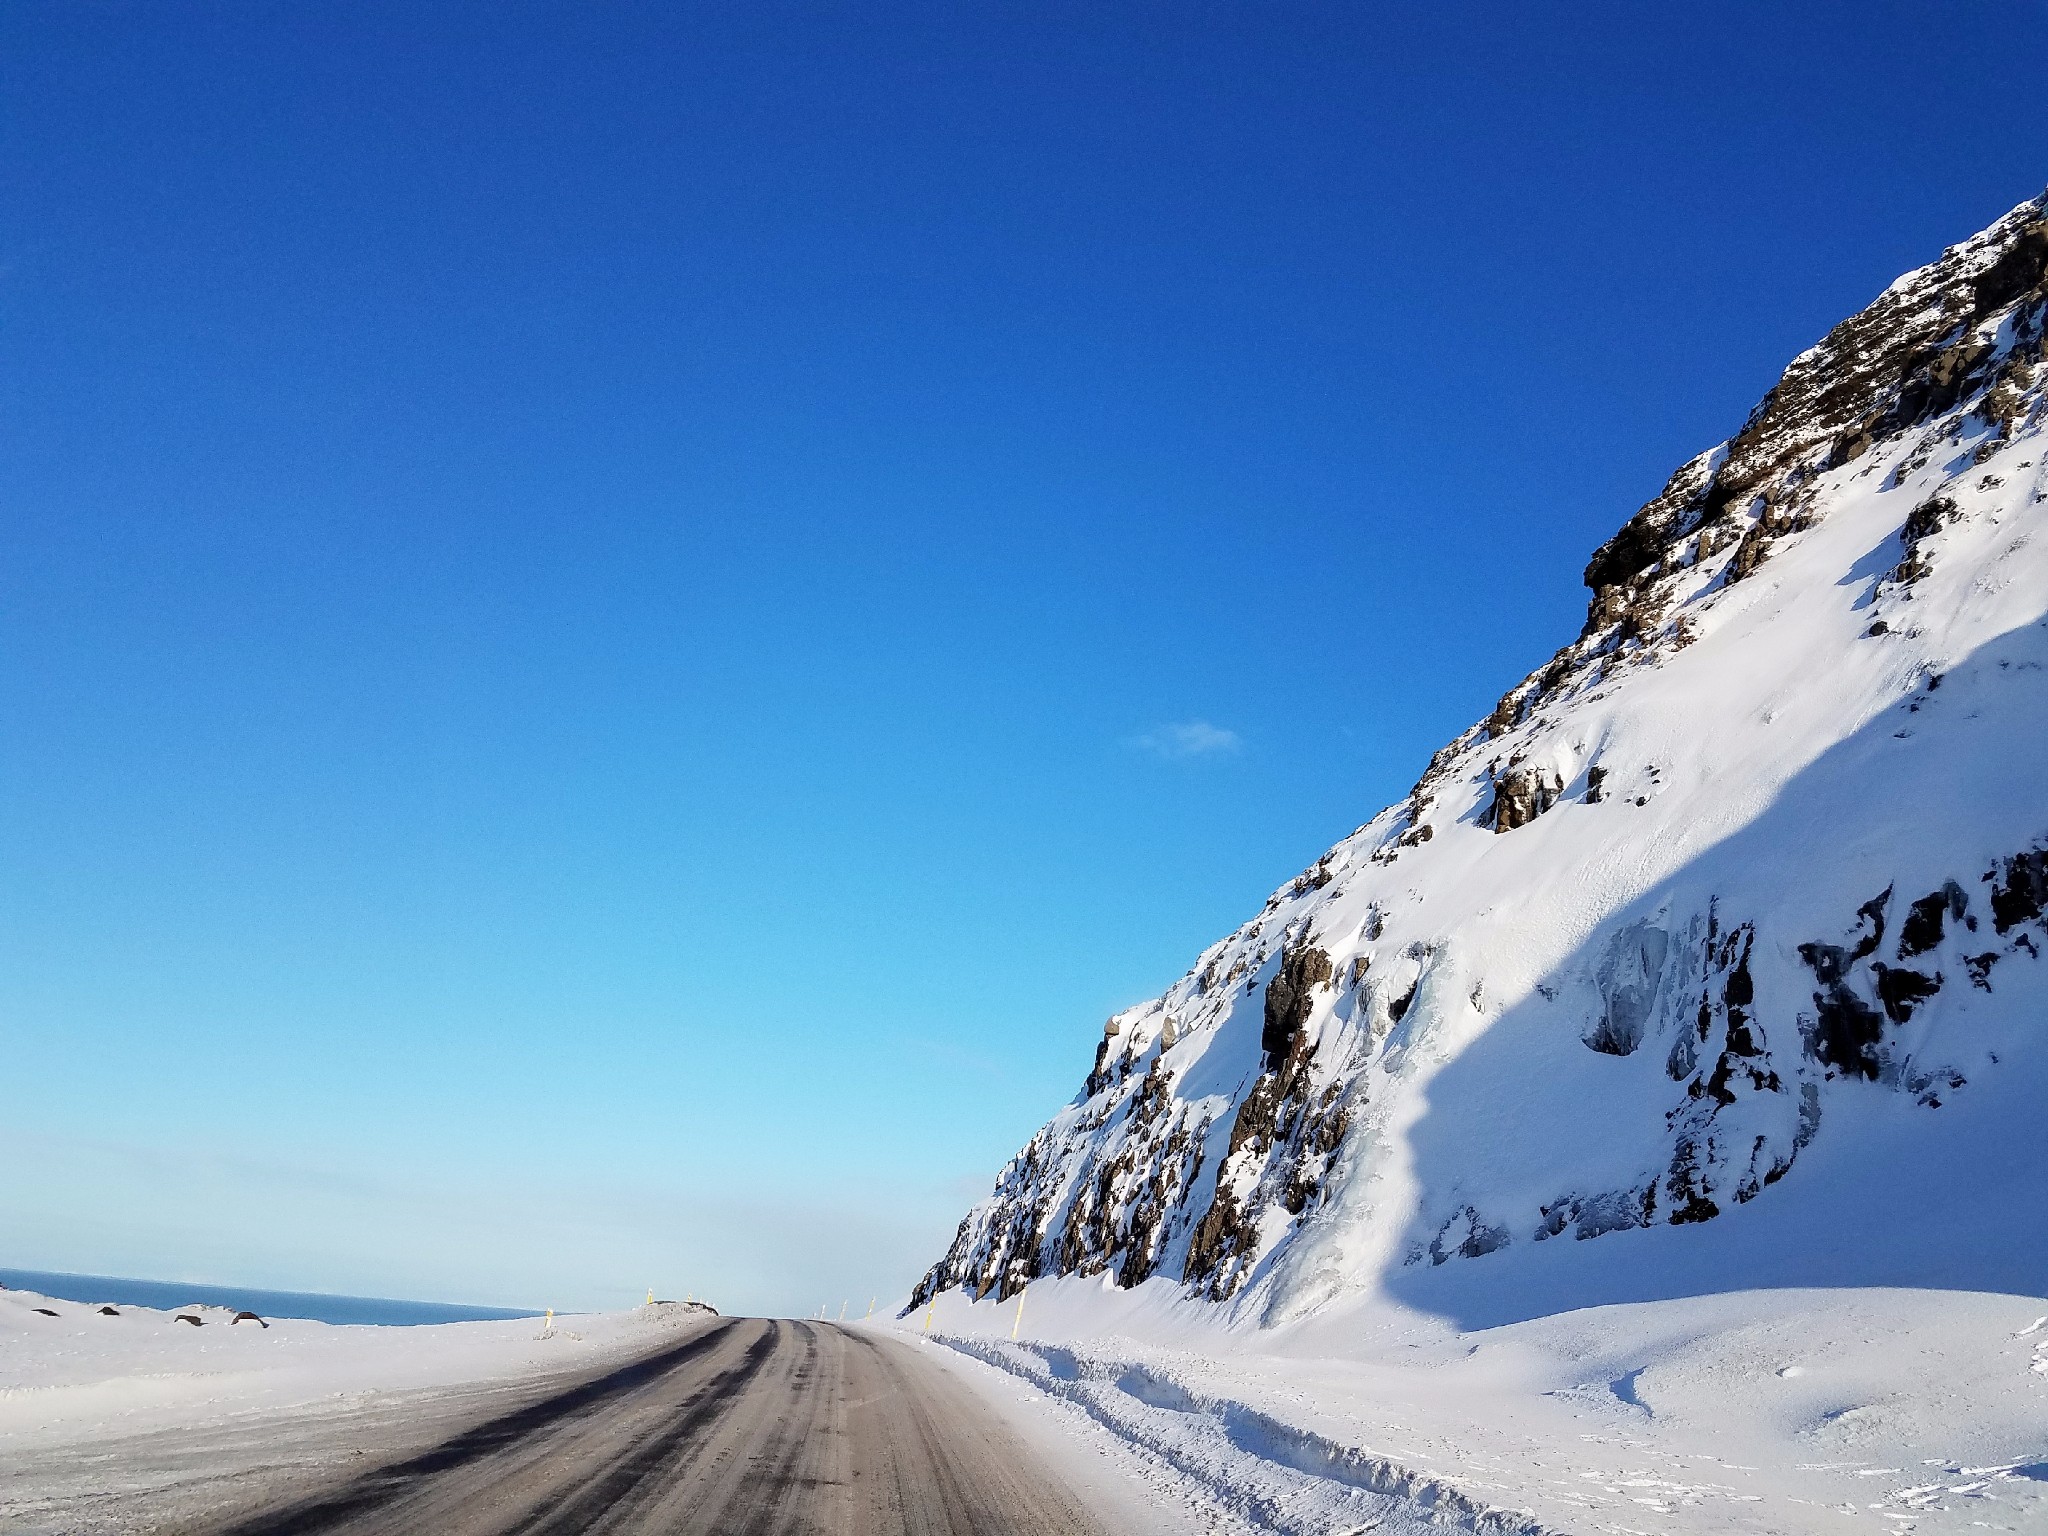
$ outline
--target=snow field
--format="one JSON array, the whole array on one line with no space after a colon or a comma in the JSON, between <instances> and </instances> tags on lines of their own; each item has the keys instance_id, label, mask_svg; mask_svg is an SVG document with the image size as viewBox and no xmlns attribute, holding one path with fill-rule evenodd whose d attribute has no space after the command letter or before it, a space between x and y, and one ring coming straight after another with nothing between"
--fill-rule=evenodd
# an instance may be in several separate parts
<instances>
[{"instance_id":1,"label":"snow field","mask_svg":"<svg viewBox=\"0 0 2048 1536\"><path fill-rule=\"evenodd\" d=\"M1833 1529L1950 1532L2048 1530L2048 1390L2039 1371L2042 1303L2019 1296L1886 1289L1749 1291L1595 1308L1470 1333L1388 1303L1362 1305L1253 1338L1199 1318L1157 1281L1131 1292L1064 1278L1032 1286L1017 1342L1008 1337L1016 1306L940 1298L930 1341L997 1369L1116 1440L1244 1529L1278 1532L1597 1532L1623 1536L1765 1536ZM896 1325L916 1335L926 1314L920 1308Z\"/></svg>"}]
</instances>

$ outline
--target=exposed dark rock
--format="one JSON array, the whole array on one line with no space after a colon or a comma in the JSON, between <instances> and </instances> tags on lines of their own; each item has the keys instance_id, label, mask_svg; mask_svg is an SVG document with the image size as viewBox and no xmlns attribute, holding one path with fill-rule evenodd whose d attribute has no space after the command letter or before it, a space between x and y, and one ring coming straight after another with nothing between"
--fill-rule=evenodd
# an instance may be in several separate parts
<instances>
[{"instance_id":1,"label":"exposed dark rock","mask_svg":"<svg viewBox=\"0 0 2048 1536\"><path fill-rule=\"evenodd\" d=\"M1109 1082L1109 1075L1104 1070L1112 1042L1108 1037L1098 1042L1093 1067L1084 1082L1083 1098L1092 1098Z\"/></svg>"},{"instance_id":2,"label":"exposed dark rock","mask_svg":"<svg viewBox=\"0 0 2048 1536\"><path fill-rule=\"evenodd\" d=\"M1290 1052L1313 1006L1313 989L1332 978L1331 958L1322 949L1310 946L1284 952L1280 970L1267 987L1261 1043L1269 1064L1276 1064Z\"/></svg>"},{"instance_id":3,"label":"exposed dark rock","mask_svg":"<svg viewBox=\"0 0 2048 1536\"><path fill-rule=\"evenodd\" d=\"M1286 1090L1282 1071L1272 1071L1262 1075L1241 1104L1234 1120L1224 1156L1225 1166L1247 1147L1260 1154L1269 1150L1273 1142Z\"/></svg>"},{"instance_id":4,"label":"exposed dark rock","mask_svg":"<svg viewBox=\"0 0 2048 1536\"><path fill-rule=\"evenodd\" d=\"M1928 574L1933 567L1921 548L1921 543L1961 516L1955 501L1945 496L1935 496L1921 503L1910 512L1901 531L1904 555L1888 579L1898 585L1909 586Z\"/></svg>"},{"instance_id":5,"label":"exposed dark rock","mask_svg":"<svg viewBox=\"0 0 2048 1536\"><path fill-rule=\"evenodd\" d=\"M1527 824L1554 805L1563 788L1562 780L1555 771L1532 766L1509 769L1497 775L1493 781L1494 799L1484 819L1496 833L1504 833Z\"/></svg>"},{"instance_id":6,"label":"exposed dark rock","mask_svg":"<svg viewBox=\"0 0 2048 1536\"><path fill-rule=\"evenodd\" d=\"M1042 1129L1000 1174L985 1224L978 1223L975 1213L963 1221L946 1256L929 1271L913 1293L913 1305L954 1284L964 1285L975 1297L1013 1295L1043 1270L1046 1245L1041 1240L1052 1218L1052 1193L1046 1187L1047 1162L1054 1144L1048 1131Z\"/></svg>"},{"instance_id":7,"label":"exposed dark rock","mask_svg":"<svg viewBox=\"0 0 2048 1536\"><path fill-rule=\"evenodd\" d=\"M111 1306L101 1306L98 1310L99 1315L110 1316L121 1316L118 1310Z\"/></svg>"},{"instance_id":8,"label":"exposed dark rock","mask_svg":"<svg viewBox=\"0 0 2048 1536\"><path fill-rule=\"evenodd\" d=\"M1887 967L1878 963L1874 968L1878 995L1886 1015L1893 1023L1900 1024L1907 1022L1918 1005L1939 992L1944 981L1939 973L1932 977L1910 969Z\"/></svg>"},{"instance_id":9,"label":"exposed dark rock","mask_svg":"<svg viewBox=\"0 0 2048 1536\"><path fill-rule=\"evenodd\" d=\"M1602 798L1603 787L1608 772L1605 767L1594 765L1587 769L1587 780L1586 803L1599 803Z\"/></svg>"},{"instance_id":10,"label":"exposed dark rock","mask_svg":"<svg viewBox=\"0 0 2048 1536\"><path fill-rule=\"evenodd\" d=\"M1855 952L1833 945L1809 943L1798 946L1799 955L1813 972L1820 989L1813 994L1817 1013L1813 1037L1813 1052L1817 1059L1834 1070L1852 1076L1876 1079L1880 1070L1876 1048L1882 1037L1883 1017L1847 985L1848 968L1869 949Z\"/></svg>"},{"instance_id":11,"label":"exposed dark rock","mask_svg":"<svg viewBox=\"0 0 2048 1536\"><path fill-rule=\"evenodd\" d=\"M2037 220L2028 225L1988 269L1975 279L1975 315L1986 315L2043 286L2044 271L2048 271L2048 220Z\"/></svg>"},{"instance_id":12,"label":"exposed dark rock","mask_svg":"<svg viewBox=\"0 0 2048 1536\"><path fill-rule=\"evenodd\" d=\"M1744 1028L1744 1011L1754 1000L1754 983L1748 966L1753 944L1753 930L1746 931L1740 955L1723 988L1723 999L1729 1011L1731 1033ZM1754 1050L1745 1048L1742 1054L1754 1054Z\"/></svg>"},{"instance_id":13,"label":"exposed dark rock","mask_svg":"<svg viewBox=\"0 0 2048 1536\"><path fill-rule=\"evenodd\" d=\"M174 1320L196 1326L203 1326L203 1320L194 1314L178 1314Z\"/></svg>"},{"instance_id":14,"label":"exposed dark rock","mask_svg":"<svg viewBox=\"0 0 2048 1536\"><path fill-rule=\"evenodd\" d=\"M1649 584L1632 588L1627 602L1622 609L1616 622L1616 639L1621 642L1634 641L1648 643L1657 635L1669 610L1671 593L1659 585Z\"/></svg>"},{"instance_id":15,"label":"exposed dark rock","mask_svg":"<svg viewBox=\"0 0 2048 1536\"><path fill-rule=\"evenodd\" d=\"M1282 974L1268 990L1268 1038L1277 1040L1276 1023L1285 1025L1286 1048L1277 1060L1268 1050L1268 1065L1239 1105L1217 1173L1217 1193L1195 1230L1183 1269L1183 1279L1214 1299L1226 1299L1240 1282L1253 1252L1263 1203L1277 1192L1264 1177L1243 1202L1232 1191L1236 1170L1244 1166L1287 1169L1277 1193L1284 1207L1297 1215L1320 1186L1321 1173L1348 1127L1349 1115L1334 1093L1326 1093L1313 1114L1307 1102L1315 1048L1303 1031L1311 989L1330 979L1328 956L1312 946L1283 953ZM1292 971L1294 979L1275 1016L1274 990Z\"/></svg>"},{"instance_id":16,"label":"exposed dark rock","mask_svg":"<svg viewBox=\"0 0 2048 1536\"><path fill-rule=\"evenodd\" d=\"M1467 1205L1457 1212L1441 1227L1428 1246L1427 1252L1432 1264L1441 1265L1452 1257L1477 1258L1508 1246L1512 1239L1506 1227L1488 1223L1474 1206Z\"/></svg>"},{"instance_id":17,"label":"exposed dark rock","mask_svg":"<svg viewBox=\"0 0 2048 1536\"><path fill-rule=\"evenodd\" d=\"M1955 881L1949 880L1939 890L1912 903L1902 924L1897 954L1901 958L1910 958L1930 951L1940 943L1944 933L1945 919L1963 920L1967 910L1967 896Z\"/></svg>"},{"instance_id":18,"label":"exposed dark rock","mask_svg":"<svg viewBox=\"0 0 2048 1536\"><path fill-rule=\"evenodd\" d=\"M1172 1096L1172 1080L1162 1055L1155 1056L1146 1074L1124 1105L1122 1142L1112 1157L1089 1156L1073 1180L1071 1198L1051 1254L1052 1272L1091 1275L1111 1269L1119 1286L1135 1286L1154 1273L1172 1217L1181 1207L1202 1166L1209 1120L1191 1121ZM971 1283L985 1284L986 1264Z\"/></svg>"},{"instance_id":19,"label":"exposed dark rock","mask_svg":"<svg viewBox=\"0 0 2048 1536\"><path fill-rule=\"evenodd\" d=\"M1782 1178L1792 1165L1792 1156L1768 1154L1772 1138L1759 1133L1752 1139L1748 1166L1733 1188L1737 1203L1745 1203ZM1803 1146L1804 1142L1795 1142L1795 1146Z\"/></svg>"},{"instance_id":20,"label":"exposed dark rock","mask_svg":"<svg viewBox=\"0 0 2048 1536\"><path fill-rule=\"evenodd\" d=\"M1229 1175L1242 1154L1262 1163L1273 1146L1288 1088L1279 1072L1263 1073L1239 1107L1223 1159L1219 1162L1217 1194L1197 1227L1183 1269L1183 1280L1204 1287L1214 1299L1223 1299L1234 1291L1238 1276L1232 1261L1249 1248L1257 1232L1258 1203L1241 1205L1229 1185Z\"/></svg>"},{"instance_id":21,"label":"exposed dark rock","mask_svg":"<svg viewBox=\"0 0 2048 1536\"><path fill-rule=\"evenodd\" d=\"M60 1314L53 1310L46 1308L38 1307L32 1309L36 1314L51 1317L58 1317Z\"/></svg>"},{"instance_id":22,"label":"exposed dark rock","mask_svg":"<svg viewBox=\"0 0 2048 1536\"><path fill-rule=\"evenodd\" d=\"M1721 1214L1719 1206L1706 1192L1703 1175L1701 1151L1696 1142L1690 1137L1679 1140L1666 1180L1667 1193L1672 1207L1668 1220L1672 1224L1689 1224L1707 1221Z\"/></svg>"},{"instance_id":23,"label":"exposed dark rock","mask_svg":"<svg viewBox=\"0 0 2048 1536\"><path fill-rule=\"evenodd\" d=\"M1643 514L1668 499L1687 500L1695 486L1687 483L1694 467L1690 464L1676 473L1659 498L1633 517L1592 555L1583 573L1584 584L1595 591L1619 586L1661 560L1667 541L1667 528Z\"/></svg>"},{"instance_id":24,"label":"exposed dark rock","mask_svg":"<svg viewBox=\"0 0 2048 1536\"><path fill-rule=\"evenodd\" d=\"M1663 1182L1670 1203L1669 1220L1681 1223L1708 1220L1723 1208L1717 1194L1731 1192L1738 1202L1749 1198L1788 1169L1801 1143L1795 1138L1750 1137L1743 1148L1725 1142L1718 1126L1722 1113L1747 1097L1774 1098L1788 1093L1754 1009L1755 987L1750 965L1755 943L1754 925L1745 922L1723 931L1716 908L1710 905L1701 961L1700 995L1692 1025L1676 1039L1666 1066L1673 1079L1686 1082L1684 1099L1666 1117L1674 1145L1672 1159ZM1701 1073L1696 1064L1711 1060L1711 1066Z\"/></svg>"},{"instance_id":25,"label":"exposed dark rock","mask_svg":"<svg viewBox=\"0 0 2048 1536\"><path fill-rule=\"evenodd\" d=\"M1851 959L1860 960L1875 952L1882 941L1885 925L1885 915L1893 888L1887 887L1885 891L1857 908L1858 922L1869 924L1868 931L1858 937L1851 953Z\"/></svg>"},{"instance_id":26,"label":"exposed dark rock","mask_svg":"<svg viewBox=\"0 0 2048 1536\"><path fill-rule=\"evenodd\" d=\"M1214 1201L1195 1228L1184 1268L1184 1281L1193 1284L1213 1284L1225 1257L1239 1249L1246 1235L1246 1227L1234 1195L1227 1189L1219 1189Z\"/></svg>"},{"instance_id":27,"label":"exposed dark rock","mask_svg":"<svg viewBox=\"0 0 2048 1536\"><path fill-rule=\"evenodd\" d=\"M1325 888L1333 881L1334 875L1330 867L1335 856L1334 849L1292 882L1288 888L1288 896L1299 896L1311 891Z\"/></svg>"},{"instance_id":28,"label":"exposed dark rock","mask_svg":"<svg viewBox=\"0 0 2048 1536\"><path fill-rule=\"evenodd\" d=\"M1586 1197L1570 1196L1540 1208L1540 1222L1534 1235L1539 1241L1562 1234L1569 1226L1577 1239L1583 1240L1647 1224L1656 1196L1652 1187L1647 1189L1613 1191Z\"/></svg>"},{"instance_id":29,"label":"exposed dark rock","mask_svg":"<svg viewBox=\"0 0 2048 1536\"><path fill-rule=\"evenodd\" d=\"M1994 883L1990 899L1994 929L2002 936L2021 923L2039 919L2048 900L2048 851L2036 849L2015 856L2005 861L2003 881Z\"/></svg>"},{"instance_id":30,"label":"exposed dark rock","mask_svg":"<svg viewBox=\"0 0 2048 1536\"><path fill-rule=\"evenodd\" d=\"M1349 1109L1341 1100L1340 1088L1333 1083L1323 1094L1315 1115L1303 1124L1293 1171L1287 1181L1281 1197L1283 1208L1298 1216L1321 1191L1323 1178L1335 1153L1349 1130L1351 1117Z\"/></svg>"},{"instance_id":31,"label":"exposed dark rock","mask_svg":"<svg viewBox=\"0 0 2048 1536\"><path fill-rule=\"evenodd\" d=\"M1750 1014L1755 990L1749 966L1754 943L1753 925L1742 924L1710 949L1710 969L1723 973L1718 1011L1711 997L1703 998L1696 1024L1703 1043L1711 1037L1717 1011L1724 1044L1711 1073L1704 1080L1696 1079L1688 1089L1689 1097L1709 1099L1721 1107L1736 1103L1738 1085L1752 1092L1781 1093L1782 1084L1761 1039L1760 1027ZM1704 1126L1704 1118L1695 1116L1695 1123Z\"/></svg>"},{"instance_id":32,"label":"exposed dark rock","mask_svg":"<svg viewBox=\"0 0 2048 1536\"><path fill-rule=\"evenodd\" d=\"M238 1324L245 1321L254 1321L266 1331L269 1325L266 1320L259 1315L252 1311L243 1310L236 1313L231 1323Z\"/></svg>"},{"instance_id":33,"label":"exposed dark rock","mask_svg":"<svg viewBox=\"0 0 2048 1536\"><path fill-rule=\"evenodd\" d=\"M1419 989L1420 983L1420 975L1402 992L1389 1002L1389 1016L1396 1024L1403 1019L1411 1006Z\"/></svg>"},{"instance_id":34,"label":"exposed dark rock","mask_svg":"<svg viewBox=\"0 0 2048 1536\"><path fill-rule=\"evenodd\" d=\"M1585 584L1593 590L1632 583L1665 559L1673 545L1818 455L1825 464L1845 464L1879 440L1891 438L1961 403L1971 392L1990 387L1999 364L1990 345L1975 339L1973 322L2023 300L2036 303L2043 288L2042 251L2048 244L2048 227L2039 201L2002 219L1974 248L1956 247L1914 282L1895 284L1864 310L1835 327L1821 343L1796 359L1718 456L1691 462L1594 554L1585 571ZM1972 278L1966 270L1987 246L1999 252L1989 267Z\"/></svg>"},{"instance_id":35,"label":"exposed dark rock","mask_svg":"<svg viewBox=\"0 0 2048 1536\"><path fill-rule=\"evenodd\" d=\"M1736 547L1725 573L1725 581L1730 584L1743 580L1753 573L1769 556L1771 543L1783 530L1772 515L1767 512L1744 533Z\"/></svg>"}]
</instances>

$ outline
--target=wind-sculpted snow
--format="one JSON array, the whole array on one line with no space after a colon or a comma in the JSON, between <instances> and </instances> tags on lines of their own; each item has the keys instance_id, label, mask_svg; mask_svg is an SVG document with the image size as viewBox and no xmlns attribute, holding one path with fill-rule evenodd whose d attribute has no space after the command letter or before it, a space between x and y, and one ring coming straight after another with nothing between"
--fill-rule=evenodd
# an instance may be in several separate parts
<instances>
[{"instance_id":1,"label":"wind-sculpted snow","mask_svg":"<svg viewBox=\"0 0 2048 1536\"><path fill-rule=\"evenodd\" d=\"M1238 1516L1254 1529L1280 1536L1319 1536L1335 1530L1380 1530L1392 1533L1465 1533L1469 1536L1556 1536L1552 1529L1524 1511L1492 1507L1441 1478L1431 1477L1389 1458L1288 1423L1247 1405L1189 1389L1167 1374L1143 1365L1085 1359L1064 1348L938 1334L935 1341L1020 1378L1052 1397L1074 1405L1098 1426L1186 1476L1217 1506Z\"/></svg>"},{"instance_id":2,"label":"wind-sculpted snow","mask_svg":"<svg viewBox=\"0 0 2048 1536\"><path fill-rule=\"evenodd\" d=\"M1082 1093L1029 1142L918 1289L1009 1295L1037 1275L1107 1273L1125 1287L1158 1276L1269 1322L1442 1265L1482 1262L1508 1248L1724 1220L1789 1178L1838 1117L1937 1116L1976 1081L2048 1048L2048 772L2048 410L2042 354L2048 287L2048 199L2036 199L1893 287L1795 362L1734 438L1689 463L1592 558L1586 630L1435 757L1409 795L1338 844L1156 1000L1111 1019ZM2040 1156L2040 1138L2015 1127L2014 1156Z\"/></svg>"}]
</instances>

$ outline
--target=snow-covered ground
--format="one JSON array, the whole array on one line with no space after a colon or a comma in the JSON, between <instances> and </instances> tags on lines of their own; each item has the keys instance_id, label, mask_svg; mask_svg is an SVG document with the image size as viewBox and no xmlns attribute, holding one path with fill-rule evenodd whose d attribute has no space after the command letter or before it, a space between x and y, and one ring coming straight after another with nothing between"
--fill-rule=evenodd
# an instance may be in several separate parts
<instances>
[{"instance_id":1,"label":"snow-covered ground","mask_svg":"<svg viewBox=\"0 0 2048 1536\"><path fill-rule=\"evenodd\" d=\"M1248 1338L1161 1281L1120 1292L1101 1277L1035 1283L1018 1303L972 1302L951 1291L895 1326L1043 1394L1048 1413L1066 1429L1070 1464L1087 1465L1109 1441L1141 1467L1167 1506L1210 1511L1212 1528L1306 1533L1431 1531L1713 1533L2048 1531L2048 1301L1983 1293L1888 1289L1747 1291L1586 1309L1471 1332L1391 1303L1362 1304Z\"/></svg>"},{"instance_id":2,"label":"snow-covered ground","mask_svg":"<svg viewBox=\"0 0 2048 1536\"><path fill-rule=\"evenodd\" d=\"M968 1303L957 1290L885 1327L974 1384L1113 1529L1134 1533L1420 1531L1691 1533L2048 1530L2048 1302L1982 1293L1889 1289L1746 1291L1586 1309L1469 1331L1386 1300L1247 1335L1161 1281L1122 1292L1099 1278L1037 1282L1016 1302ZM266 1329L211 1308L102 1314L94 1307L12 1291L0 1295L0 1530L84 1533L213 1521L348 1472L354 1461L399 1453L696 1326L696 1316L671 1308L559 1319L551 1336L536 1319L387 1329L277 1320Z\"/></svg>"},{"instance_id":3,"label":"snow-covered ground","mask_svg":"<svg viewBox=\"0 0 2048 1536\"><path fill-rule=\"evenodd\" d=\"M219 1517L346 1468L354 1460L432 1443L449 1426L495 1411L501 1401L645 1352L665 1338L701 1325L708 1312L668 1304L621 1313L530 1319L405 1327L335 1326L301 1319L235 1323L232 1310L210 1307L112 1309L9 1290L0 1294L0 1531L76 1533L156 1529L162 1521Z\"/></svg>"}]
</instances>

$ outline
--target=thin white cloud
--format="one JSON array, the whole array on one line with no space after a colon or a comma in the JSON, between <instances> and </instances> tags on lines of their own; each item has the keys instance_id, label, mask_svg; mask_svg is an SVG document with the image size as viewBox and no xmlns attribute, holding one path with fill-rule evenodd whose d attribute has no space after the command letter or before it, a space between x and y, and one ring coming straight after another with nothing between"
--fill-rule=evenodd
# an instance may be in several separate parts
<instances>
[{"instance_id":1,"label":"thin white cloud","mask_svg":"<svg viewBox=\"0 0 2048 1536\"><path fill-rule=\"evenodd\" d=\"M1163 725L1134 738L1134 745L1161 758L1175 760L1222 755L1235 752L1242 746L1242 737L1236 732L1201 719Z\"/></svg>"}]
</instances>

